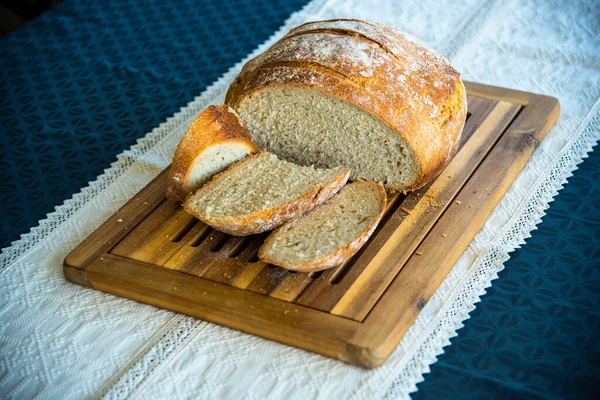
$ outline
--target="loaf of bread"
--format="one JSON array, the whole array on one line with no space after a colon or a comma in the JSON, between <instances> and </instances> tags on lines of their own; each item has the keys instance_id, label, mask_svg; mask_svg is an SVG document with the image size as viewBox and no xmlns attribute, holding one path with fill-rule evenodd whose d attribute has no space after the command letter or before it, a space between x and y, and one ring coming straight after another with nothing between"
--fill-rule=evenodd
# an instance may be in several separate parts
<instances>
[{"instance_id":1,"label":"loaf of bread","mask_svg":"<svg viewBox=\"0 0 600 400\"><path fill-rule=\"evenodd\" d=\"M233 109L226 105L217 106L211 105L201 112L193 122L179 143L174 154L168 181L166 194L168 198L181 201L185 200L186 196L193 192L209 180L212 176L228 167L232 163L242 159L249 155L258 151L246 128Z\"/></svg>"},{"instance_id":2,"label":"loaf of bread","mask_svg":"<svg viewBox=\"0 0 600 400\"><path fill-rule=\"evenodd\" d=\"M267 152L260 152L234 164L216 176L192 195L187 198L183 205L186 211L216 229L229 234L241 236L265 232L301 215L324 202L342 188L348 179L351 170L341 167L317 170L313 167L304 167L280 160L274 155Z\"/></svg>"},{"instance_id":3,"label":"loaf of bread","mask_svg":"<svg viewBox=\"0 0 600 400\"><path fill-rule=\"evenodd\" d=\"M382 186L373 182L356 182L345 186L342 190L325 203L293 221L289 222L278 228L266 239L258 254L261 260L288 269L303 272L318 271L336 266L349 259L364 245L379 223L386 206L386 192Z\"/></svg>"},{"instance_id":4,"label":"loaf of bread","mask_svg":"<svg viewBox=\"0 0 600 400\"><path fill-rule=\"evenodd\" d=\"M259 148L265 148L286 160L301 164L327 168L344 166L352 169L351 179L379 182L389 189L405 191L417 189L439 174L456 152L466 116L466 95L459 73L444 59L394 27L357 20L339 19L307 23L295 28L263 53L247 62L228 90L226 100L243 119Z\"/></svg>"}]
</instances>

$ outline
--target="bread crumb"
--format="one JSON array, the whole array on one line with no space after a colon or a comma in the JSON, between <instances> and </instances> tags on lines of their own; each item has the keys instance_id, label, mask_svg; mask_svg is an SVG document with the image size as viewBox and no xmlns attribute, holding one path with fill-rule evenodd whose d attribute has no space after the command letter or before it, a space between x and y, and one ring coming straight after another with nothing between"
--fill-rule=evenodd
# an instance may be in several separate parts
<instances>
[{"instance_id":1,"label":"bread crumb","mask_svg":"<svg viewBox=\"0 0 600 400\"><path fill-rule=\"evenodd\" d=\"M419 251L418 251L414 253L418 256L421 256L423 253Z\"/></svg>"},{"instance_id":2,"label":"bread crumb","mask_svg":"<svg viewBox=\"0 0 600 400\"><path fill-rule=\"evenodd\" d=\"M117 220L118 223L120 223L124 221L120 218L118 219Z\"/></svg>"},{"instance_id":3,"label":"bread crumb","mask_svg":"<svg viewBox=\"0 0 600 400\"><path fill-rule=\"evenodd\" d=\"M457 199L456 204L460 204L462 203L458 200Z\"/></svg>"},{"instance_id":4,"label":"bread crumb","mask_svg":"<svg viewBox=\"0 0 600 400\"><path fill-rule=\"evenodd\" d=\"M442 237L446 237L447 235L443 233L441 235Z\"/></svg>"}]
</instances>

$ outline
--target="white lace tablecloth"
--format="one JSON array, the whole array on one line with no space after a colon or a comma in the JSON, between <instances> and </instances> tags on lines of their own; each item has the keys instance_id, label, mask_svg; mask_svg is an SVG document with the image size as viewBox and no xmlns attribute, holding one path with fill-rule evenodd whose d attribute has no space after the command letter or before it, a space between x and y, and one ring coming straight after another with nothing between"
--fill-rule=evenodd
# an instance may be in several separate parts
<instances>
[{"instance_id":1,"label":"white lace tablecloth","mask_svg":"<svg viewBox=\"0 0 600 400\"><path fill-rule=\"evenodd\" d=\"M376 370L363 370L324 357L180 315L67 283L62 273L61 262L70 251L169 163L174 147L193 117L208 104L221 103L228 84L242 67L239 63L186 107L143 138L96 181L69 200L18 242L3 251L0 263L0 398L68 398L95 397L185 398L306 399L407 397L466 318L508 257L507 253L522 244L541 218L553 197L600 136L598 125L600 120L600 2L547 0L485 1L417 0L413 1L315 0L293 16L258 52L292 27L308 19L353 17L395 24L448 57L463 74L463 79L555 96L560 100L562 109L560 119L482 229L387 362Z\"/></svg>"}]
</instances>

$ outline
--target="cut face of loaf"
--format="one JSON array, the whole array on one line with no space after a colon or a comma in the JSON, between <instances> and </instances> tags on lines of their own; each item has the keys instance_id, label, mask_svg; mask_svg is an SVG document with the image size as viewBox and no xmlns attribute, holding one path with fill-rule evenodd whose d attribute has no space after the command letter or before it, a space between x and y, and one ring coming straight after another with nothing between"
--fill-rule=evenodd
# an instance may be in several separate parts
<instances>
[{"instance_id":1,"label":"cut face of loaf","mask_svg":"<svg viewBox=\"0 0 600 400\"><path fill-rule=\"evenodd\" d=\"M382 183L386 188L405 191L417 189L438 175L456 153L466 117L466 94L458 72L443 58L392 26L351 19L309 22L293 29L263 53L246 63L237 78L232 82L225 99L248 125L251 136L262 146L284 158L308 165L313 164L330 167L340 165L352 168L352 179L367 179Z\"/></svg>"},{"instance_id":2,"label":"cut face of loaf","mask_svg":"<svg viewBox=\"0 0 600 400\"><path fill-rule=\"evenodd\" d=\"M167 187L167 197L175 200L184 201L187 195L195 191L217 173L222 171L231 164L244 158L249 155L258 151L246 128L233 109L227 105L216 106L211 105L199 114L181 140L174 154Z\"/></svg>"},{"instance_id":3,"label":"cut face of loaf","mask_svg":"<svg viewBox=\"0 0 600 400\"><path fill-rule=\"evenodd\" d=\"M331 169L316 169L312 167L304 167L280 160L273 153L261 152L236 163L204 185L193 195L187 198L183 206L186 211L216 229L232 235L241 236L260 233L274 228L305 213L333 196L346 183L351 170L342 167Z\"/></svg>"},{"instance_id":4,"label":"cut face of loaf","mask_svg":"<svg viewBox=\"0 0 600 400\"><path fill-rule=\"evenodd\" d=\"M351 180L366 180L399 187L408 187L416 179L418 172L418 162L414 153L398 133L375 116L346 101L309 89L297 87L289 88L269 88L253 94L238 106L238 112L244 120L258 147L268 149L282 158L303 165L315 165L321 168L329 168L342 165L352 167Z\"/></svg>"},{"instance_id":5,"label":"cut face of loaf","mask_svg":"<svg viewBox=\"0 0 600 400\"><path fill-rule=\"evenodd\" d=\"M341 191L324 204L297 219L280 227L269 236L259 251L259 256L263 261L289 269L304 272L316 271L336 266L349 259L364 245L375 229L383 214L386 204L386 193L381 185L371 182L356 182L345 186Z\"/></svg>"}]
</instances>

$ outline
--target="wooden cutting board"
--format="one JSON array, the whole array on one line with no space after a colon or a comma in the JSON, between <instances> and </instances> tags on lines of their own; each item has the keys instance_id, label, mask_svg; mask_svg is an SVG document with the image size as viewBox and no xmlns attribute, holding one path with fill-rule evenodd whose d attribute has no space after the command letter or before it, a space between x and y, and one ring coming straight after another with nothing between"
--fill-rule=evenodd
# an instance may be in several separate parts
<instances>
[{"instance_id":1,"label":"wooden cutting board","mask_svg":"<svg viewBox=\"0 0 600 400\"><path fill-rule=\"evenodd\" d=\"M426 187L406 195L392 194L384 218L368 243L349 261L325 272L295 273L258 261L257 252L265 236L233 237L214 230L184 212L179 203L166 199L164 195L168 170L164 171L71 252L64 262L64 273L71 282L199 318L367 368L376 367L386 360L503 196L559 116L559 103L555 98L466 82L469 107L460 150L442 174Z\"/></svg>"}]
</instances>

